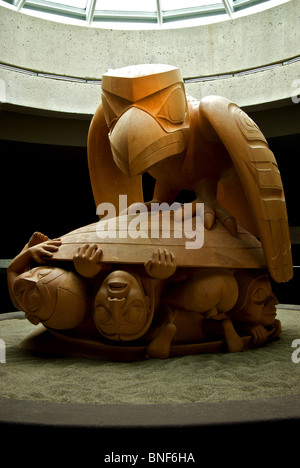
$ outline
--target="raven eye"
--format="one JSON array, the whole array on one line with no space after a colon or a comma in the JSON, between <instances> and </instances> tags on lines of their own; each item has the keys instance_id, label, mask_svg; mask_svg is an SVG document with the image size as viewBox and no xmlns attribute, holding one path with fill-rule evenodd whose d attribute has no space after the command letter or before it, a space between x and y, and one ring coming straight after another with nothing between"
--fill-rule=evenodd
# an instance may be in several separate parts
<instances>
[{"instance_id":1,"label":"raven eye","mask_svg":"<svg viewBox=\"0 0 300 468\"><path fill-rule=\"evenodd\" d=\"M108 127L111 127L126 110L131 107L132 103L118 96L115 96L107 92L103 92L101 97L105 120Z\"/></svg>"},{"instance_id":2,"label":"raven eye","mask_svg":"<svg viewBox=\"0 0 300 468\"><path fill-rule=\"evenodd\" d=\"M170 95L158 113L157 117L165 119L173 123L181 123L184 121L186 112L186 102L184 93L181 88L176 88Z\"/></svg>"}]
</instances>

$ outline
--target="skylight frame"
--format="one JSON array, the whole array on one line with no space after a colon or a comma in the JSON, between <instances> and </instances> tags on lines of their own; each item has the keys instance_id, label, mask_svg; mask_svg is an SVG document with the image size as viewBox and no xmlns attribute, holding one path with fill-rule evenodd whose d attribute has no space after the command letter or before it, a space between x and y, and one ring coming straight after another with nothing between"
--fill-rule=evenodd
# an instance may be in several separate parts
<instances>
[{"instance_id":1,"label":"skylight frame","mask_svg":"<svg viewBox=\"0 0 300 468\"><path fill-rule=\"evenodd\" d=\"M22 9L27 10L37 11L43 13L55 15L77 19L81 20L86 21L86 9L84 9L72 6L54 3L50 1L46 0L25 0L24 5L23 3Z\"/></svg>"},{"instance_id":2,"label":"skylight frame","mask_svg":"<svg viewBox=\"0 0 300 468\"><path fill-rule=\"evenodd\" d=\"M217 0L212 4L207 4L197 7L193 7L170 10L163 10L161 4L161 0L156 0L156 11L142 11L96 10L96 0L87 0L86 8L79 8L75 6L63 5L64 0L61 0L61 4L51 2L51 0L0 0L0 5L10 5L11 8L48 19L62 22L65 17L67 23L68 22L87 26L117 28L123 27L126 28L143 29L148 27L152 28L168 28L192 25L199 24L214 22L215 18L228 19L240 14L250 8L250 11L257 6L264 4L272 6L277 3L283 3L288 0Z\"/></svg>"},{"instance_id":3,"label":"skylight frame","mask_svg":"<svg viewBox=\"0 0 300 468\"><path fill-rule=\"evenodd\" d=\"M208 5L204 5L200 7L182 8L184 9L162 11L162 24L178 21L185 21L189 19L195 19L200 18L204 16L225 15L226 11L223 0L221 2Z\"/></svg>"},{"instance_id":4,"label":"skylight frame","mask_svg":"<svg viewBox=\"0 0 300 468\"><path fill-rule=\"evenodd\" d=\"M270 0L232 0L233 4L233 12L238 12L245 9L268 2Z\"/></svg>"},{"instance_id":5,"label":"skylight frame","mask_svg":"<svg viewBox=\"0 0 300 468\"><path fill-rule=\"evenodd\" d=\"M119 23L117 22L128 23L137 23L141 24L145 23L158 24L157 17L157 12L126 11L122 11L116 10L117 11L109 10L95 10L92 21L95 22L114 22Z\"/></svg>"}]
</instances>

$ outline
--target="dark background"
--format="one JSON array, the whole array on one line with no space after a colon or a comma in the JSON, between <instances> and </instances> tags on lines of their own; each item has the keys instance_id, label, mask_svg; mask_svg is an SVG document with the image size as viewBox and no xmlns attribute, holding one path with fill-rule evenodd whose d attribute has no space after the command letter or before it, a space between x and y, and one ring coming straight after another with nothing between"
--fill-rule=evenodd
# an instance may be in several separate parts
<instances>
[{"instance_id":1,"label":"dark background","mask_svg":"<svg viewBox=\"0 0 300 468\"><path fill-rule=\"evenodd\" d=\"M11 259L19 253L34 231L41 231L51 238L58 237L79 227L97 221L96 210L89 178L86 147L81 146L56 145L6 140L2 139L0 145L2 166L1 171L1 228L0 259ZM300 134L268 138L268 142L277 160L281 174L285 191L290 226L293 233L300 224L299 201L299 173L297 163L300 145ZM292 235L292 246L294 269L294 278L289 283L273 284L273 290L281 304L300 304L299 282L300 248L296 235ZM14 310L7 292L6 281L6 269L2 267L0 288L1 300L1 313ZM153 187L153 179L148 175L144 175L145 199L151 199Z\"/></svg>"}]
</instances>

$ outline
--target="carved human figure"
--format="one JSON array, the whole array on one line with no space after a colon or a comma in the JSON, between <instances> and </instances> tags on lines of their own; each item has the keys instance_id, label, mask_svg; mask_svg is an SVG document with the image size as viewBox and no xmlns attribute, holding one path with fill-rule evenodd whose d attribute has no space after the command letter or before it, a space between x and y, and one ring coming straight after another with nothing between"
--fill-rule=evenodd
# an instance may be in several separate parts
<instances>
[{"instance_id":1,"label":"carved human figure","mask_svg":"<svg viewBox=\"0 0 300 468\"><path fill-rule=\"evenodd\" d=\"M33 324L43 323L45 326L56 329L66 329L73 328L83 322L90 313L90 304L87 281L71 271L56 267L52 267L46 264L53 254L59 247L61 243L59 239L50 240L43 233L35 232L19 254L13 260L7 270L8 288L12 301L16 308L25 312L26 318ZM41 266L31 267L32 260Z\"/></svg>"},{"instance_id":2,"label":"carved human figure","mask_svg":"<svg viewBox=\"0 0 300 468\"><path fill-rule=\"evenodd\" d=\"M98 329L103 336L112 340L133 340L146 335L152 323L155 311L160 304L169 310L166 324L159 329L159 337L155 336L147 350L147 356L161 358L168 357L172 340L179 326L179 337L189 340L195 338L196 340L205 339L213 333L225 339L229 352L239 351L243 349L243 342L235 330L231 321L225 314L237 303L238 289L236 281L231 271L216 269L195 270L190 271L180 270L176 271L176 260L174 254L166 250L157 250L144 266L144 271L137 268L129 268L116 269L108 274L107 265L101 263L102 250L96 245L87 245L80 248L74 258L74 264L79 274L88 278L96 277L104 268L105 276L100 275L94 301L94 320ZM184 311L184 321L174 324L179 311ZM150 331L148 335L151 341L154 333ZM191 317L195 318L196 313L196 327Z\"/></svg>"},{"instance_id":3,"label":"carved human figure","mask_svg":"<svg viewBox=\"0 0 300 468\"><path fill-rule=\"evenodd\" d=\"M116 341L125 341L137 339L145 334L151 325L156 306L159 302L161 294L169 278L177 270L173 255L166 250L161 249L153 252L152 258L147 261L144 266L131 266L106 264L101 262L102 250L96 244L81 246L74 256L73 261L77 272L83 277L95 280L93 306L93 315L95 324L101 335L108 339Z\"/></svg>"},{"instance_id":4,"label":"carved human figure","mask_svg":"<svg viewBox=\"0 0 300 468\"><path fill-rule=\"evenodd\" d=\"M172 343L196 342L200 340L208 340L212 337L222 336L227 346L228 351L243 351L244 345L241 336L251 336L251 345L263 345L271 336L273 340L281 334L281 323L276 317L276 305L278 301L272 291L271 284L267 272L263 270L242 269L233 273L228 270L194 272L192 281L184 283L180 286L167 288L163 302L164 312L164 318L156 330L156 335L148 347L147 354L151 357L168 357Z\"/></svg>"},{"instance_id":5,"label":"carved human figure","mask_svg":"<svg viewBox=\"0 0 300 468\"><path fill-rule=\"evenodd\" d=\"M232 352L242 351L244 347L243 341L235 329L234 325L228 316L228 312L232 309L238 299L238 285L231 270L211 268L213 269L197 269L190 272L184 271L173 284L166 288L161 302L161 306L166 316L162 323L156 330L157 336L154 337L147 350L147 356L163 358L169 356L171 343L188 343L209 340L213 336L225 341L227 351Z\"/></svg>"},{"instance_id":6,"label":"carved human figure","mask_svg":"<svg viewBox=\"0 0 300 468\"><path fill-rule=\"evenodd\" d=\"M281 326L280 322L276 317L276 307L278 300L274 294L271 285L267 272L263 271L240 270L235 273L235 276L239 285L239 298L235 305L229 313L230 318L235 322L237 328L241 333L251 335L253 344L263 344L271 334L274 339L281 333Z\"/></svg>"}]
</instances>

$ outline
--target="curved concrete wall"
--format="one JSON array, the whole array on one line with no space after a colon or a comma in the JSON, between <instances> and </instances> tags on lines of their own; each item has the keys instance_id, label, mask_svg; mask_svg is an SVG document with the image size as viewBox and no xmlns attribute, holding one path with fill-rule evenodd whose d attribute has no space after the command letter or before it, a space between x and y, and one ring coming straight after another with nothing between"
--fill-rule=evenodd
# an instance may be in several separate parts
<instances>
[{"instance_id":1,"label":"curved concrete wall","mask_svg":"<svg viewBox=\"0 0 300 468\"><path fill-rule=\"evenodd\" d=\"M111 30L70 25L48 21L17 12L5 7L0 7L0 62L8 65L41 73L64 75L87 80L100 80L102 75L107 69L140 63L169 63L179 67L184 78L228 74L273 63L282 64L275 68L254 73L186 84L187 92L198 98L208 94L218 94L233 100L242 107L290 98L295 90L292 85L300 76L300 61L283 64L287 59L300 55L300 0L292 0L279 6L254 14L223 22L182 29L156 30ZM91 83L67 81L42 77L37 74L26 74L0 67L0 102L40 109L79 114L93 114L100 100L100 85Z\"/></svg>"}]
</instances>

